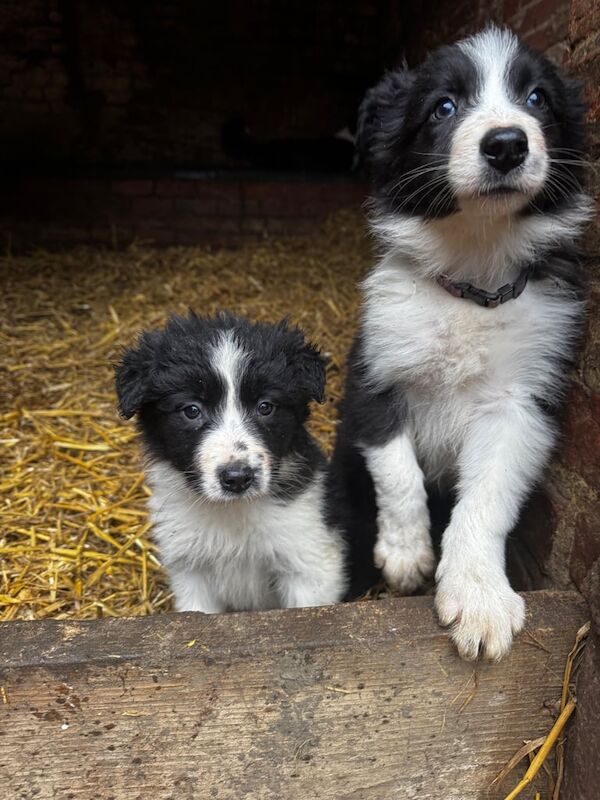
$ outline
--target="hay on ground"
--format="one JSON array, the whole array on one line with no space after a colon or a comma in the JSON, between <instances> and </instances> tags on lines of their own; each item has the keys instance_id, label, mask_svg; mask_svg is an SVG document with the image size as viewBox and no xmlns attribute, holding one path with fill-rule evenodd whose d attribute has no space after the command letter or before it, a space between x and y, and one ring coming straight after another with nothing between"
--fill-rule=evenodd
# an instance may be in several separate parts
<instances>
[{"instance_id":1,"label":"hay on ground","mask_svg":"<svg viewBox=\"0 0 600 800\"><path fill-rule=\"evenodd\" d=\"M170 609L170 597L157 550L151 541L145 503L147 493L133 424L121 421L116 414L112 367L122 346L131 342L142 328L161 325L170 312L186 313L189 306L206 315L226 308L258 320L274 320L286 314L331 356L326 405L314 407L312 429L326 449L332 445L336 405L341 391L341 369L355 325L358 301L357 284L368 265L370 248L360 214L342 213L309 236L265 241L235 250L210 251L199 247L160 249L138 245L124 251L84 249L0 259L2 282L0 336L2 388L0 395L0 620L138 615Z\"/></svg>"}]
</instances>

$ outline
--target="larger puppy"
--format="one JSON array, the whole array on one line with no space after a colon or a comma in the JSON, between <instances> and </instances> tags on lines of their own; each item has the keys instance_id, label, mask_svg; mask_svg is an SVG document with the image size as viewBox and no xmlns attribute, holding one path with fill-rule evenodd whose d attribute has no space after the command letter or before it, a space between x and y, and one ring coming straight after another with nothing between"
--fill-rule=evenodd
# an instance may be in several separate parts
<instances>
[{"instance_id":1,"label":"larger puppy","mask_svg":"<svg viewBox=\"0 0 600 800\"><path fill-rule=\"evenodd\" d=\"M389 584L409 594L434 572L434 563L425 485L437 482L452 483L457 498L445 533L437 573L437 612L464 657L502 658L524 621L524 602L511 588L505 574L505 539L517 520L522 503L541 474L556 439L550 412L561 399L566 369L583 311L581 282L574 243L590 211L581 187L582 124L583 110L576 87L508 31L492 28L452 46L439 49L414 71L402 69L388 74L366 97L361 110L359 146L369 166L374 184L373 228L382 245L382 258L365 282L361 326L351 353L345 403L329 483L330 518L342 521L352 548L354 595L364 590L382 571Z\"/></svg>"}]
</instances>

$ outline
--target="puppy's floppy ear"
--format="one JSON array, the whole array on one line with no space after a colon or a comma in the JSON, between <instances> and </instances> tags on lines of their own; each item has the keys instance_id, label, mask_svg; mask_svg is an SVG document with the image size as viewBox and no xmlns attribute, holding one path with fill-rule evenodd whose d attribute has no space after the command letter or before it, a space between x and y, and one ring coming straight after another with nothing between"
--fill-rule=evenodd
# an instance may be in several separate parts
<instances>
[{"instance_id":1,"label":"puppy's floppy ear","mask_svg":"<svg viewBox=\"0 0 600 800\"><path fill-rule=\"evenodd\" d=\"M300 384L310 399L313 399L320 403L324 403L325 397L326 371L326 358L322 355L317 347L308 342L304 342L299 353L298 362L298 378Z\"/></svg>"},{"instance_id":2,"label":"puppy's floppy ear","mask_svg":"<svg viewBox=\"0 0 600 800\"><path fill-rule=\"evenodd\" d=\"M414 76L404 63L399 69L387 72L379 83L367 92L359 108L357 124L356 145L360 161L369 167L380 158L382 146L384 148L395 128L399 128L404 120L407 99L414 82Z\"/></svg>"},{"instance_id":3,"label":"puppy's floppy ear","mask_svg":"<svg viewBox=\"0 0 600 800\"><path fill-rule=\"evenodd\" d=\"M154 354L157 334L144 333L140 338L137 347L127 349L123 352L121 360L115 367L115 381L119 413L126 419L133 417L140 409L146 399L150 383L151 372L154 361Z\"/></svg>"}]
</instances>

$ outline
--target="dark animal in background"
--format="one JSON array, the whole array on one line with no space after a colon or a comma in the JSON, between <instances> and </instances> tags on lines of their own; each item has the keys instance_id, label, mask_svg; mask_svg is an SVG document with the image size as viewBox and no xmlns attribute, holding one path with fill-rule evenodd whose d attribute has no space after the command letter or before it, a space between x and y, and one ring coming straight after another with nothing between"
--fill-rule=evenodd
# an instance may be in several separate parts
<instances>
[{"instance_id":1,"label":"dark animal in background","mask_svg":"<svg viewBox=\"0 0 600 800\"><path fill-rule=\"evenodd\" d=\"M276 325L255 323L225 313L209 320L190 313L188 318L172 317L163 330L144 332L135 347L126 351L115 373L120 412L126 419L136 415L148 459L147 476L153 494L149 500L153 530L174 591L177 609L212 613L234 610L323 605L340 600L345 590L344 552L339 531L324 522L323 505L325 458L305 428L310 400L323 400L326 365L317 348L306 342L301 331L282 322Z\"/></svg>"},{"instance_id":2,"label":"dark animal in background","mask_svg":"<svg viewBox=\"0 0 600 800\"><path fill-rule=\"evenodd\" d=\"M351 547L352 595L360 594L383 574L390 585L407 594L417 589L435 572L426 487L453 487L456 499L443 539L437 572L436 608L442 625L452 625L451 634L462 657L502 658L525 620L524 602L512 589L505 573L505 542L530 491L541 476L557 437L551 413L563 399L566 371L580 327L584 306L576 240L590 214L590 203L582 191L583 109L577 85L508 31L491 27L472 37L434 52L419 68L390 71L363 101L358 130L358 148L373 178L372 226L382 248L382 256L364 284L361 326L350 355L345 400L328 486L329 519L342 525Z\"/></svg>"},{"instance_id":3,"label":"dark animal in background","mask_svg":"<svg viewBox=\"0 0 600 800\"><path fill-rule=\"evenodd\" d=\"M344 172L350 172L355 164L355 149L354 136L347 127L330 136L311 138L284 138L261 140L254 137L240 117L229 120L223 125L221 136L224 151L231 157L259 170L270 171Z\"/></svg>"}]
</instances>

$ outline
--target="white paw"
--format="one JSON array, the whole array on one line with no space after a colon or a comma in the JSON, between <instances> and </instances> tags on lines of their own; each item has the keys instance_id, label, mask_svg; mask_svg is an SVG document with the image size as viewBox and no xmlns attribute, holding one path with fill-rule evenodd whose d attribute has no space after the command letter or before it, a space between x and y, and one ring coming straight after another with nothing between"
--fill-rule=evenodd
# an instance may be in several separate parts
<instances>
[{"instance_id":1,"label":"white paw","mask_svg":"<svg viewBox=\"0 0 600 800\"><path fill-rule=\"evenodd\" d=\"M390 587L404 594L410 594L425 582L433 573L435 566L435 559L428 530L417 530L413 533L404 532L402 536L379 536L374 551L374 564L382 570L386 581ZM398 539L394 543L393 538Z\"/></svg>"},{"instance_id":2,"label":"white paw","mask_svg":"<svg viewBox=\"0 0 600 800\"><path fill-rule=\"evenodd\" d=\"M483 576L475 571L455 572L444 572L440 565L437 577L438 582L435 603L440 623L444 626L451 626L451 637L461 657L468 660L475 660L481 652L489 660L498 661L510 651L513 637L522 629L525 619L525 604L522 598L512 590L504 573Z\"/></svg>"}]
</instances>

